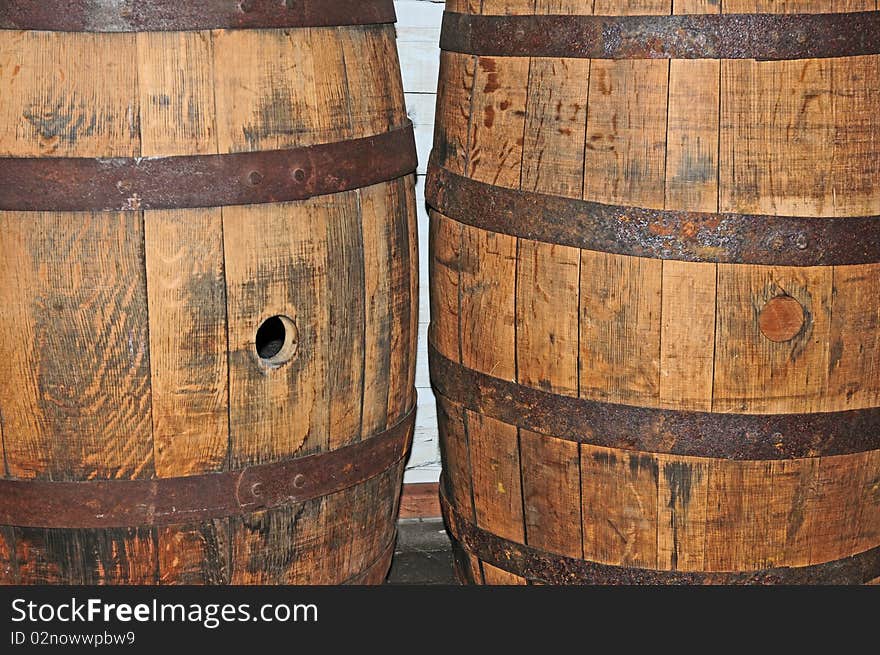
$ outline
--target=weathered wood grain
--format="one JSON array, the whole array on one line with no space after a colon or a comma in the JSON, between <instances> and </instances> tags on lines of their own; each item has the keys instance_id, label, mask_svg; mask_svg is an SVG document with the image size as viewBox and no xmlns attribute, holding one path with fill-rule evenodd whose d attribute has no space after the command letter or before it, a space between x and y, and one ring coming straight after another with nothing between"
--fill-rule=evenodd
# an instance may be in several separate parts
<instances>
[{"instance_id":1,"label":"weathered wood grain","mask_svg":"<svg viewBox=\"0 0 880 655\"><path fill-rule=\"evenodd\" d=\"M722 74L721 157L721 210L786 215L824 216L874 215L880 213L880 203L873 183L878 171L878 128L876 119L870 115L879 100L880 64L876 56L839 59L776 62L766 67L746 60L724 62ZM839 116L846 116L845 126L839 126Z\"/></svg>"},{"instance_id":2,"label":"weathered wood grain","mask_svg":"<svg viewBox=\"0 0 880 655\"><path fill-rule=\"evenodd\" d=\"M421 308L420 295L421 291L420 276L421 267L419 213L415 191L417 184L414 175L399 182L402 186L402 204L405 209L408 246L409 276L409 287L402 292L409 298L408 313L402 312L400 317L408 323L409 342L403 344L406 354L405 360L408 365L404 373L403 380L404 393L399 396L401 412L408 410L412 405L418 403L418 397L414 395L419 358L418 354L421 330L419 324Z\"/></svg>"},{"instance_id":3,"label":"weathered wood grain","mask_svg":"<svg viewBox=\"0 0 880 655\"><path fill-rule=\"evenodd\" d=\"M666 133L665 208L709 212L718 211L719 121L721 62L713 60L670 60L668 113ZM675 11L679 14L679 2Z\"/></svg>"},{"instance_id":4,"label":"weathered wood grain","mask_svg":"<svg viewBox=\"0 0 880 655\"><path fill-rule=\"evenodd\" d=\"M875 450L864 455L863 466L863 475L859 489L859 498L858 502L860 509L856 519L858 529L850 549L854 553L861 553L875 547L880 539L880 451Z\"/></svg>"},{"instance_id":5,"label":"weathered wood grain","mask_svg":"<svg viewBox=\"0 0 880 655\"><path fill-rule=\"evenodd\" d=\"M467 171L469 176L478 180L517 189L520 181L527 91L523 80L527 79L529 67L529 58L504 58L480 57L477 62L473 88L472 106L474 115L470 118L469 154Z\"/></svg>"},{"instance_id":6,"label":"weathered wood grain","mask_svg":"<svg viewBox=\"0 0 880 655\"><path fill-rule=\"evenodd\" d=\"M513 426L466 410L466 422L473 479L473 491L477 525L503 537L524 544L523 500L520 473L520 459L517 429Z\"/></svg>"},{"instance_id":7,"label":"weathered wood grain","mask_svg":"<svg viewBox=\"0 0 880 655\"><path fill-rule=\"evenodd\" d=\"M400 70L393 29L388 26L368 26L346 30L340 35L346 66L346 74L351 104L352 129L358 134L376 134L401 125L406 121L406 114L401 80L398 74L389 75L388 70Z\"/></svg>"},{"instance_id":8,"label":"weathered wood grain","mask_svg":"<svg viewBox=\"0 0 880 655\"><path fill-rule=\"evenodd\" d=\"M578 347L580 254L576 249L519 239L518 243L516 296L517 370L519 381L567 395L578 396ZM520 189L580 198L582 191L583 160L585 132L585 113L589 75L589 61L533 59L530 67L521 181Z\"/></svg>"},{"instance_id":9,"label":"weathered wood grain","mask_svg":"<svg viewBox=\"0 0 880 655\"><path fill-rule=\"evenodd\" d=\"M544 550L573 557L581 557L583 553L582 537L580 464L578 445L525 430L520 430L520 446L526 543Z\"/></svg>"},{"instance_id":10,"label":"weathered wood grain","mask_svg":"<svg viewBox=\"0 0 880 655\"><path fill-rule=\"evenodd\" d=\"M216 115L214 100L214 81L215 77L212 34L208 32L151 32L136 34L141 138L141 153L145 156L160 156L210 154L217 154Z\"/></svg>"},{"instance_id":11,"label":"weathered wood grain","mask_svg":"<svg viewBox=\"0 0 880 655\"><path fill-rule=\"evenodd\" d=\"M660 60L634 60L624 61L594 60L591 65L588 103L583 195L584 199L614 204L623 204L654 208L663 208L665 191L667 90L669 75L669 62Z\"/></svg>"},{"instance_id":12,"label":"weathered wood grain","mask_svg":"<svg viewBox=\"0 0 880 655\"><path fill-rule=\"evenodd\" d=\"M322 198L286 206L282 212L273 204L223 209L226 270L228 289L231 465L237 467L326 449L328 434L327 390L326 385L329 332L329 307L326 300L327 268L327 226L336 205L331 201ZM290 363L277 367L263 362L257 353L255 341L257 329L265 320L276 315L289 316L296 326L298 349Z\"/></svg>"},{"instance_id":13,"label":"weathered wood grain","mask_svg":"<svg viewBox=\"0 0 880 655\"><path fill-rule=\"evenodd\" d=\"M236 245L226 249L230 352L230 464L235 467L324 451L329 447L330 406L327 386L330 306L327 300L328 270L328 226L339 210L337 203L321 198L288 206L283 214L273 205L223 209L225 243ZM233 583L266 583L288 579L309 555L299 552L298 532L318 530L324 499L318 499L296 506L271 510L240 521L232 520ZM292 360L278 367L261 362L256 350L255 338L257 326L274 315L288 316L296 326L297 349ZM260 561L263 568L244 565L244 561Z\"/></svg>"},{"instance_id":14,"label":"weathered wood grain","mask_svg":"<svg viewBox=\"0 0 880 655\"><path fill-rule=\"evenodd\" d=\"M656 404L659 393L660 373L660 346L662 295L662 261L654 259L636 258L582 250L580 288L581 305L580 340L580 396L616 402Z\"/></svg>"},{"instance_id":15,"label":"weathered wood grain","mask_svg":"<svg viewBox=\"0 0 880 655\"><path fill-rule=\"evenodd\" d=\"M475 369L509 380L516 379L515 332L515 294L516 238L463 226L460 260L460 319L462 363Z\"/></svg>"},{"instance_id":16,"label":"weathered wood grain","mask_svg":"<svg viewBox=\"0 0 880 655\"><path fill-rule=\"evenodd\" d=\"M880 283L880 264L862 266L834 266L830 333L829 337L830 349L828 384L825 401L827 410L880 406L880 325L880 308L875 301Z\"/></svg>"},{"instance_id":17,"label":"weathered wood grain","mask_svg":"<svg viewBox=\"0 0 880 655\"><path fill-rule=\"evenodd\" d=\"M704 566L704 553L709 476L712 459L657 455L652 458L657 475L657 568L668 570L702 570Z\"/></svg>"},{"instance_id":18,"label":"weathered wood grain","mask_svg":"<svg viewBox=\"0 0 880 655\"><path fill-rule=\"evenodd\" d=\"M717 0L674 0L672 8L674 14L694 14L721 13L722 3Z\"/></svg>"},{"instance_id":19,"label":"weathered wood grain","mask_svg":"<svg viewBox=\"0 0 880 655\"><path fill-rule=\"evenodd\" d=\"M578 386L580 256L577 249L520 239L517 257L516 313L517 365L517 377L519 382L560 394L578 397Z\"/></svg>"},{"instance_id":20,"label":"weathered wood grain","mask_svg":"<svg viewBox=\"0 0 880 655\"><path fill-rule=\"evenodd\" d=\"M670 408L711 411L714 373L717 265L705 263L686 263L669 260L662 262L662 306L661 311L659 405Z\"/></svg>"},{"instance_id":21,"label":"weathered wood grain","mask_svg":"<svg viewBox=\"0 0 880 655\"><path fill-rule=\"evenodd\" d=\"M476 74L476 57L447 52L442 52L440 58L440 75L438 85L433 154L439 164L456 173L463 174L467 166L474 79Z\"/></svg>"},{"instance_id":22,"label":"weathered wood grain","mask_svg":"<svg viewBox=\"0 0 880 655\"><path fill-rule=\"evenodd\" d=\"M590 83L590 60L533 58L530 63L527 85L528 91L523 143L521 189L580 199L583 191L581 181L584 170L584 150L586 127L587 96Z\"/></svg>"},{"instance_id":23,"label":"weathered wood grain","mask_svg":"<svg viewBox=\"0 0 880 655\"><path fill-rule=\"evenodd\" d=\"M439 483L404 483L400 506L400 519L415 518L439 518L441 514L439 499Z\"/></svg>"},{"instance_id":24,"label":"weathered wood grain","mask_svg":"<svg viewBox=\"0 0 880 655\"><path fill-rule=\"evenodd\" d=\"M147 211L144 220L151 365L153 438L157 477L171 477L221 471L228 465L229 429L226 296L221 209ZM216 154L217 146L212 34L208 32L173 33L158 32L136 34L141 125L142 156ZM217 584L229 581L228 520L216 520L208 523L157 529L159 584Z\"/></svg>"},{"instance_id":25,"label":"weathered wood grain","mask_svg":"<svg viewBox=\"0 0 880 655\"><path fill-rule=\"evenodd\" d=\"M814 267L688 262L584 251L488 232L435 215L432 230L432 342L444 356L478 372L551 393L610 403L684 411L783 415L874 408L879 403L877 264ZM621 205L692 212L851 217L879 214L876 184L880 125L877 56L788 61L630 60L626 61L479 56L470 75L470 57L444 52L438 105L436 162L454 172L496 186ZM879 544L878 451L783 459L749 460L681 456L574 444L493 419L488 394L485 415L471 405L466 413L469 440L448 409L440 425L450 502L467 518L467 493L473 489L478 527L549 553L620 566L696 572L746 571L819 565L868 551ZM499 0L495 2L451 4L454 11L488 14L561 14L642 15L737 13L816 13L877 10L876 0L724 0L593 2ZM478 572L465 552L458 561L460 575L469 582L504 584L527 579L483 561ZM693 239L690 224L674 235L657 223L649 227L658 238ZM504 495L519 468L524 528L520 537L518 494ZM731 449L752 434L731 434ZM538 206L529 220L543 220Z\"/></svg>"},{"instance_id":26,"label":"weathered wood grain","mask_svg":"<svg viewBox=\"0 0 880 655\"><path fill-rule=\"evenodd\" d=\"M329 403L329 448L334 449L359 441L363 434L362 430L365 358L364 338L365 330L365 252L358 192L339 197L327 223L327 292L329 337L327 345L327 395Z\"/></svg>"},{"instance_id":27,"label":"weathered wood grain","mask_svg":"<svg viewBox=\"0 0 880 655\"><path fill-rule=\"evenodd\" d=\"M4 308L0 336L0 349L5 355L0 362L0 405L2 409L7 473L13 477L74 480L152 477L155 471L150 420L150 369L143 253L143 225L140 213L79 214L73 223L65 214L0 212L0 303Z\"/></svg>"},{"instance_id":28,"label":"weathered wood grain","mask_svg":"<svg viewBox=\"0 0 880 655\"><path fill-rule=\"evenodd\" d=\"M461 251L464 226L433 211L430 218L430 268L429 273L431 292L431 328L430 335L431 343L448 358L454 361L461 361L460 313L461 307L460 287L461 283Z\"/></svg>"},{"instance_id":29,"label":"weathered wood grain","mask_svg":"<svg viewBox=\"0 0 880 655\"><path fill-rule=\"evenodd\" d=\"M393 224L389 253L391 274L388 302L391 318L390 363L390 383L388 393L388 413L390 424L396 423L413 404L412 393L415 370L413 366L416 348L417 301L417 279L412 274L418 267L414 230L415 209L410 179L394 181L389 184L390 196L387 201L396 219Z\"/></svg>"},{"instance_id":30,"label":"weathered wood grain","mask_svg":"<svg viewBox=\"0 0 880 655\"><path fill-rule=\"evenodd\" d=\"M95 34L81 33L63 34L47 32L3 30L0 34L0 85L3 89L4 100L0 105L0 156L33 157L48 156L123 157L140 155L140 135L136 36L132 34ZM109 59L98 55L107 52L114 53Z\"/></svg>"},{"instance_id":31,"label":"weathered wood grain","mask_svg":"<svg viewBox=\"0 0 880 655\"><path fill-rule=\"evenodd\" d=\"M481 9L480 13L487 15L527 15L533 12L535 0L481 0L480 5Z\"/></svg>"},{"instance_id":32,"label":"weathered wood grain","mask_svg":"<svg viewBox=\"0 0 880 655\"><path fill-rule=\"evenodd\" d=\"M179 526L158 529L158 584L206 585L228 584L230 580L230 572L229 519L220 519L208 523Z\"/></svg>"},{"instance_id":33,"label":"weathered wood grain","mask_svg":"<svg viewBox=\"0 0 880 655\"><path fill-rule=\"evenodd\" d=\"M18 570L17 554L15 546L14 533L14 529L8 526L0 526L0 585L8 585L17 584L19 579Z\"/></svg>"},{"instance_id":34,"label":"weathered wood grain","mask_svg":"<svg viewBox=\"0 0 880 655\"><path fill-rule=\"evenodd\" d=\"M411 407L417 331L416 214L412 177L298 203L120 213L0 213L0 347L3 351L0 409L5 476L67 480L173 477L226 470L328 451L381 432ZM382 133L407 121L392 26L126 34L0 33L1 156L152 157L258 151L336 141ZM96 530L0 528L0 580L26 583L203 584L269 582L343 582L378 561L393 537L403 463L398 461L383 475L335 495L250 516L165 527ZM282 358L257 352L257 332L262 322L279 315L290 319ZM373 371L379 396L365 395L365 361L369 339L387 344L386 365ZM373 193L373 206L364 211L363 196ZM366 431L362 416L379 417ZM383 312L388 319L367 324Z\"/></svg>"},{"instance_id":35,"label":"weathered wood grain","mask_svg":"<svg viewBox=\"0 0 880 655\"><path fill-rule=\"evenodd\" d=\"M510 586L520 586L528 584L525 579L491 565L483 561L481 564L485 584Z\"/></svg>"},{"instance_id":36,"label":"weathered wood grain","mask_svg":"<svg viewBox=\"0 0 880 655\"><path fill-rule=\"evenodd\" d=\"M477 558L467 553L464 548L453 542L453 546L454 566L457 580L463 584L485 584L482 569L481 561Z\"/></svg>"},{"instance_id":37,"label":"weathered wood grain","mask_svg":"<svg viewBox=\"0 0 880 655\"><path fill-rule=\"evenodd\" d=\"M468 431L465 421L465 410L460 406L446 399L442 396L437 396L437 413L439 426L445 437L441 442L441 454L443 465L443 494L468 520L476 521L475 515L473 491L473 479Z\"/></svg>"},{"instance_id":38,"label":"weathered wood grain","mask_svg":"<svg viewBox=\"0 0 880 655\"><path fill-rule=\"evenodd\" d=\"M366 483L353 495L348 490L323 498L320 505L310 506L313 502L232 519L233 555L232 584L305 584L310 583L339 584L371 563L389 543L393 535L403 464ZM319 526L310 526L307 520L319 520Z\"/></svg>"},{"instance_id":39,"label":"weathered wood grain","mask_svg":"<svg viewBox=\"0 0 880 655\"><path fill-rule=\"evenodd\" d=\"M391 243L395 222L388 203L390 193L388 187L376 186L360 190L361 215L364 247L365 305L363 419L363 431L365 435L382 430L388 424L388 400L390 384L392 312L387 300L391 294Z\"/></svg>"},{"instance_id":40,"label":"weathered wood grain","mask_svg":"<svg viewBox=\"0 0 880 655\"><path fill-rule=\"evenodd\" d=\"M411 248L409 232L412 187L402 180L302 203L246 220L224 209L224 231L227 241L245 238L260 253L253 263L240 270L227 256L227 276L241 281L237 298L230 283L230 318L237 307L245 313L230 321L231 362L238 362L250 380L238 396L235 364L230 367L231 410L235 458L236 399L250 399L255 390L276 390L292 413L268 424L294 438L285 446L288 456L320 452L368 437L395 423L412 402L411 355L413 349ZM387 28L359 28L350 30L311 30L308 44L281 42L272 46L285 53L277 75L285 76L296 98L276 97L283 85L259 76L253 85L261 94L251 105L267 107L267 112L253 114L252 131L284 146L375 134L403 124L405 117L399 78L386 72L397 61L393 41ZM396 480L372 481L332 496L232 523L232 582L309 581L341 582L373 562L390 540L389 531L399 494L399 471ZM267 294L253 306L275 303L272 313L292 316L297 327L298 349L293 361L275 370L256 373L250 339L258 320L237 302L254 303L254 294ZM286 262L275 278L269 263L277 259ZM259 282L257 271L270 269L271 276ZM237 334L234 321L251 327ZM352 522L362 515L371 517L356 527Z\"/></svg>"},{"instance_id":41,"label":"weathered wood grain","mask_svg":"<svg viewBox=\"0 0 880 655\"><path fill-rule=\"evenodd\" d=\"M18 563L18 584L31 585L62 584L92 585L103 584L132 585L157 583L158 557L155 529L146 528L126 528L107 530L70 530L23 528L15 528L16 555Z\"/></svg>"},{"instance_id":42,"label":"weathered wood grain","mask_svg":"<svg viewBox=\"0 0 880 655\"><path fill-rule=\"evenodd\" d=\"M149 211L145 220L146 264L149 305L149 328L152 392L152 424L157 476L175 477L223 470L226 463L229 435L226 299L221 214L220 209Z\"/></svg>"},{"instance_id":43,"label":"weathered wood grain","mask_svg":"<svg viewBox=\"0 0 880 655\"><path fill-rule=\"evenodd\" d=\"M274 30L263 33L249 30L230 30L214 32L214 69L223 73L216 75L215 85L219 152L236 152L266 150L307 145L326 141L315 128L315 116L317 112L314 59L303 30Z\"/></svg>"},{"instance_id":44,"label":"weathered wood grain","mask_svg":"<svg viewBox=\"0 0 880 655\"><path fill-rule=\"evenodd\" d=\"M831 311L831 269L827 267L809 267L805 268L718 264L717 321L713 408L717 411L756 413L774 413L822 411L827 386L830 352L829 338ZM804 309L806 320L800 332L789 341L772 342L761 332L758 320L760 312L769 301L778 296L788 296L799 302Z\"/></svg>"},{"instance_id":45,"label":"weathered wood grain","mask_svg":"<svg viewBox=\"0 0 880 655\"><path fill-rule=\"evenodd\" d=\"M612 449L580 445L583 529L583 552L586 559L603 563L651 568L655 567L658 559L657 521L658 513L658 488L659 470L658 463L649 455L635 452L629 453Z\"/></svg>"}]
</instances>

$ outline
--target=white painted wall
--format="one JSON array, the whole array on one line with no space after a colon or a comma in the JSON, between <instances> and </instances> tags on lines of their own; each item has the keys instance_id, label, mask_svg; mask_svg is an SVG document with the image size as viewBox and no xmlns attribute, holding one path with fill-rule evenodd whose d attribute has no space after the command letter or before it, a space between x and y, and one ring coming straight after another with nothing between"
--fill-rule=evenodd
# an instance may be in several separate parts
<instances>
[{"instance_id":1,"label":"white painted wall","mask_svg":"<svg viewBox=\"0 0 880 655\"><path fill-rule=\"evenodd\" d=\"M413 448L405 476L405 482L437 482L440 471L440 460L434 399L430 386L427 361L427 331L429 320L428 281L428 220L424 198L424 177L432 140L440 50L439 45L440 25L444 5L443 0L397 0L395 4L397 15L397 38L408 114L414 124L419 162L417 192L419 216L420 262L420 301L418 359L416 375L416 385L418 393L418 411Z\"/></svg>"}]
</instances>

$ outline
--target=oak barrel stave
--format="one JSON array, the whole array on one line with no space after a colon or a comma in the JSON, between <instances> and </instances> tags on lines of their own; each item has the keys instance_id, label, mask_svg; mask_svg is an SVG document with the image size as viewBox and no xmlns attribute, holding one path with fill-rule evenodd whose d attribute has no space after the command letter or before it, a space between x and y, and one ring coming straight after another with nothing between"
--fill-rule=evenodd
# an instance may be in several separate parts
<instances>
[{"instance_id":1,"label":"oak barrel stave","mask_svg":"<svg viewBox=\"0 0 880 655\"><path fill-rule=\"evenodd\" d=\"M129 211L0 211L0 410L6 479L66 481L164 479L241 470L357 446L407 419L413 404L417 293L414 180L407 175L293 202L138 210L136 194ZM408 128L392 24L361 25L115 33L0 30L0 158L153 158L250 153L341 142ZM404 463L402 449L372 474L348 487L300 502L282 502L256 512L242 509L217 518L102 528L4 526L0 532L0 582L27 584L212 584L381 582L389 566ZM284 364L257 355L257 327L274 316L290 317L293 357ZM260 171L247 172L237 183L260 185ZM411 146L397 156L402 163L415 157Z\"/></svg>"},{"instance_id":2,"label":"oak barrel stave","mask_svg":"<svg viewBox=\"0 0 880 655\"><path fill-rule=\"evenodd\" d=\"M778 57L776 62L741 58L608 58L522 56L529 33L506 54L479 55L481 43L471 39L466 52L442 51L435 139L427 189L431 215L431 343L444 467L443 496L456 521L458 579L471 583L792 582L864 583L878 576L876 550L880 543L880 430L875 417L880 398L877 339L880 266L874 247L880 200L875 183L880 152L880 56ZM595 15L743 14L779 11L766 3L706 2L542 3L488 0L483 3L449 2L447 12L488 16ZM875 12L877 3L806 0L784 5L787 13ZM765 237L789 219L837 222L833 230L777 240ZM641 251L598 230L581 239L602 207L614 209L603 228L630 220L614 234L645 234ZM476 190L471 205L460 205L446 181L462 178ZM723 232L725 217L749 217L742 232ZM847 219L864 227L866 240L847 233Z\"/></svg>"}]
</instances>

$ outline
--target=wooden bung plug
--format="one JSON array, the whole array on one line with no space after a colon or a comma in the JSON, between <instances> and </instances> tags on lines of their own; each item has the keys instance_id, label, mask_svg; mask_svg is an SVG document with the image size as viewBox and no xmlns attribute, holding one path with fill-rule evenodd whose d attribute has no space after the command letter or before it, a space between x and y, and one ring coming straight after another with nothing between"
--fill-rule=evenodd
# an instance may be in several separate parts
<instances>
[{"instance_id":1,"label":"wooden bung plug","mask_svg":"<svg viewBox=\"0 0 880 655\"><path fill-rule=\"evenodd\" d=\"M805 320L803 307L796 299L786 295L780 295L770 300L762 309L759 318L759 326L761 331L766 338L775 342L784 342L790 340L800 332Z\"/></svg>"}]
</instances>

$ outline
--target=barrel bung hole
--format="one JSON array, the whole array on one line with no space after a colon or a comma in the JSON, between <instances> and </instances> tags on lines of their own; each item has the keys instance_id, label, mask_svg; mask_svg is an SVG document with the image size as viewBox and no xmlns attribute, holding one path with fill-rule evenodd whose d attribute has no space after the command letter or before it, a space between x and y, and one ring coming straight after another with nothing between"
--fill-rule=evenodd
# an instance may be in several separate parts
<instances>
[{"instance_id":1,"label":"barrel bung hole","mask_svg":"<svg viewBox=\"0 0 880 655\"><path fill-rule=\"evenodd\" d=\"M255 341L257 354L264 363L274 366L279 366L291 360L296 353L298 345L298 331L292 319L282 315L276 315L265 320L258 328Z\"/></svg>"}]
</instances>

